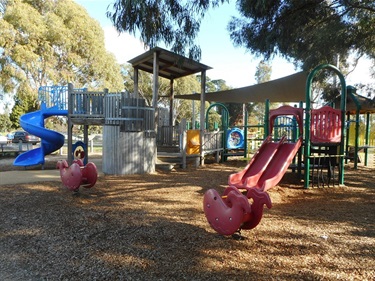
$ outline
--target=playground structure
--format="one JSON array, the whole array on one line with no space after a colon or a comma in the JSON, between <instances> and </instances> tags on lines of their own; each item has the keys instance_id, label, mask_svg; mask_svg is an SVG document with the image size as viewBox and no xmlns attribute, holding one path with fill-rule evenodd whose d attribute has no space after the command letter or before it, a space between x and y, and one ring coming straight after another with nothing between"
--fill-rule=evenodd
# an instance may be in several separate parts
<instances>
[{"instance_id":1,"label":"playground structure","mask_svg":"<svg viewBox=\"0 0 375 281\"><path fill-rule=\"evenodd\" d=\"M269 135L255 154L243 171L230 175L228 181L228 186L220 196L216 190L211 189L206 192L203 199L203 207L207 220L214 230L223 235L231 235L242 229L251 229L257 226L261 220L264 204L270 209L272 205L267 191L278 184L299 150L303 147L304 163L304 184L307 189L310 183L310 168L313 176L315 165L321 171L323 167L327 169L328 178L334 180L334 169L338 166L338 181L339 185L344 185L344 161L345 127L344 129L346 106L346 85L343 76L334 66L322 65L313 70L307 79L306 102L306 109L283 106L270 112L268 117L269 121ZM323 68L328 68L332 70L339 76L341 84L341 96L340 109L335 109L326 105L317 109L310 108L311 84L314 75ZM279 141L272 142L272 133L276 118L282 115L291 115L298 125L299 135L296 142L287 142L284 136ZM302 163L299 161L297 166L301 167ZM245 195L240 191L244 189ZM248 200L252 198L253 204ZM303 146L303 135L305 137Z\"/></svg>"},{"instance_id":2,"label":"playground structure","mask_svg":"<svg viewBox=\"0 0 375 281\"><path fill-rule=\"evenodd\" d=\"M307 96L302 89L306 89L306 79L312 80L315 74L308 76L303 72L280 79L257 85L215 93L205 93L205 73L210 67L192 61L184 61L182 57L160 48L155 48L129 61L133 65L135 72L135 81L134 93L110 93L106 90L99 92L90 92L85 89L73 89L73 85L65 86L42 87L38 97L42 104L38 112L26 114L22 118L21 124L42 139L41 148L37 150L33 150L21 155L15 160L14 164L21 166L43 165L45 155L58 148L61 142L55 141L63 135L44 128L43 120L52 115L59 115L66 116L68 120L68 163L72 163L74 156L72 137L72 128L76 125L83 127L83 143L87 148L88 140L88 126L93 125L103 126L103 173L108 174L116 174L120 175L138 173L151 173L155 171L158 138L163 135L163 143L170 140L179 145L179 151L183 158L192 157L196 159L198 164L204 165L206 154L215 154L217 159L233 156L247 151L247 129L231 128L224 121L222 129L211 132L206 130L206 126L200 126L198 135L196 135L194 141L186 140L186 124L180 124L179 128L172 124L163 128L157 126L158 121L157 104L157 77L160 76L171 80L171 108L173 108L173 99L182 97L173 95L173 79L196 73L201 71L201 94L183 95L185 99L197 99L201 100L200 124L205 124L208 118L205 114L205 101L241 102L258 101L261 97L264 103L264 88L277 93L277 102L307 101ZM306 188L310 185L310 171L322 177L322 170L314 169L326 165L339 168L339 176L338 183L343 185L343 155L348 152L344 150L343 140L334 144L316 143L310 141L310 133L304 136L304 147L298 154L297 164L292 163L300 172L304 171L304 183ZM145 106L144 100L138 97L138 70L154 73L153 103L152 107ZM311 122L310 110L306 106L311 102L306 102L305 120ZM339 71L331 66L325 65L316 69L318 71L327 67L340 75ZM345 80L340 76L342 89L346 96ZM341 124L345 124L344 115L345 109L341 109ZM264 139L269 135L265 127ZM190 155L186 152L189 148L193 151ZM173 109L168 112L173 117ZM277 123L283 125L283 121L275 121ZM87 152L84 161L88 158ZM171 123L173 118L168 118ZM293 137L296 143L297 138ZM258 96L258 100L253 99ZM335 152L335 148L340 150ZM315 175L311 175L312 180Z\"/></svg>"},{"instance_id":3,"label":"playground structure","mask_svg":"<svg viewBox=\"0 0 375 281\"><path fill-rule=\"evenodd\" d=\"M259 149L252 158L247 166L242 171L230 175L228 181L228 186L221 196L215 189L209 189L205 194L203 200L203 208L207 219L212 228L222 235L231 235L242 229L251 229L257 226L261 220L263 212L263 206L266 205L269 209L272 206L271 199L266 191L278 184L288 168L296 154L302 146L303 134L303 109L291 107L286 105L274 110L270 110L270 134L264 141ZM299 135L296 142L288 142L285 136L276 141L272 141L272 137L273 126L276 118L282 115L291 115L297 122L299 129ZM252 205L249 200L253 201ZM240 191L243 190L244 194Z\"/></svg>"},{"instance_id":4,"label":"playground structure","mask_svg":"<svg viewBox=\"0 0 375 281\"><path fill-rule=\"evenodd\" d=\"M44 128L44 120L51 116L66 116L68 120L68 131L67 135L68 149L68 163L72 164L74 158L82 158L84 163L88 162L87 148L88 140L88 126L93 125L103 126L103 139L103 172L107 174L117 174L150 173L155 171L155 161L156 157L155 136L153 124L154 112L152 108L146 107L143 99L133 98L127 93L108 93L108 89L101 92L90 92L85 89L74 89L73 84L66 86L46 86L39 89L40 110L26 114L21 117L21 125L24 129L41 138L41 146L19 155L12 164L19 166L43 165L45 156L61 148L64 144L64 134ZM74 125L79 125L83 127L83 140L73 145L72 134Z\"/></svg>"},{"instance_id":5,"label":"playground structure","mask_svg":"<svg viewBox=\"0 0 375 281\"><path fill-rule=\"evenodd\" d=\"M94 186L97 180L98 174L96 166L94 163L90 162L85 166L82 160L74 160L73 165L69 166L66 160L61 160L57 162L57 167L60 171L60 177L63 184L67 188L72 191L78 191L79 187L90 188Z\"/></svg>"},{"instance_id":6,"label":"playground structure","mask_svg":"<svg viewBox=\"0 0 375 281\"><path fill-rule=\"evenodd\" d=\"M157 154L156 141L158 134L157 120L158 112L157 106L158 96L157 80L159 76L170 79L172 89L174 79L201 71L202 76L201 89L205 90L205 73L210 67L190 60L161 48L156 47L129 61L134 66L134 93L109 93L107 89L102 92L91 92L86 89L74 89L72 83L67 86L50 86L41 87L39 94L39 99L41 103L41 109L35 113L25 114L24 121L20 123L26 130L33 124L33 134L42 138L42 144L40 149L30 151L21 155L14 161L14 165L25 166L44 165L44 156L61 147L64 139L58 132L54 132L54 137L47 138L47 134L52 132L44 127L44 118L47 117L45 111L56 107L57 113L49 115L60 115L67 116L68 120L67 144L68 148L68 163L73 164L73 143L72 139L73 125L83 126L83 142L87 147L88 141L88 126L93 125L103 126L103 158L102 169L103 173L120 175L142 173L150 173L155 172ZM144 99L140 98L138 91L138 70L154 73L153 102L152 106L146 106ZM60 138L61 142L54 144L56 138ZM32 118L32 114L37 115L39 118ZM169 111L172 118L174 111Z\"/></svg>"}]
</instances>

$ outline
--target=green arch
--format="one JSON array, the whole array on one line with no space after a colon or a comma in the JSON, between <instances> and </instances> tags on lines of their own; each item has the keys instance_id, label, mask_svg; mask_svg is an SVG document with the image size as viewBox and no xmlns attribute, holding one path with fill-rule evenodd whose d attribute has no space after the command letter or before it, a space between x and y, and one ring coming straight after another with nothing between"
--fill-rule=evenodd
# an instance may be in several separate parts
<instances>
[{"instance_id":1,"label":"green arch","mask_svg":"<svg viewBox=\"0 0 375 281\"><path fill-rule=\"evenodd\" d=\"M310 158L309 158L311 150L310 141L311 134L310 133L311 118L310 114L311 106L311 97L312 89L311 91L312 81L315 76L316 76L317 72L323 69L327 69L331 70L339 77L341 84L341 95L340 108L342 112L341 117L341 122L342 126L341 131L341 139L339 155L344 155L345 128L344 123L345 125L346 97L347 94L346 89L346 83L345 79L343 75L338 68L332 65L328 64L322 64L313 69L309 74L307 78L306 87L306 101L305 134L305 147L304 152L305 164L304 187L308 189L310 177ZM339 184L344 184L344 157L340 157L340 173Z\"/></svg>"},{"instance_id":2,"label":"green arch","mask_svg":"<svg viewBox=\"0 0 375 281\"><path fill-rule=\"evenodd\" d=\"M220 103L214 103L210 105L206 111L206 115L205 122L206 122L205 127L207 130L208 126L208 115L210 110L215 107L220 106L224 111L221 116L222 122L222 126L224 130L224 131L228 128L229 124L229 112L227 108L224 104Z\"/></svg>"}]
</instances>

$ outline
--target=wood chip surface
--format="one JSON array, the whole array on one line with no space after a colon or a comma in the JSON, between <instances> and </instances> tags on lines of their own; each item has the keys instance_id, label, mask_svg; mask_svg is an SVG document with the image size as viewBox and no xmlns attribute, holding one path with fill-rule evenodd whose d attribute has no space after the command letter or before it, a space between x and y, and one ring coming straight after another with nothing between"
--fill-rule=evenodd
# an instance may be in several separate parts
<instances>
[{"instance_id":1,"label":"wood chip surface","mask_svg":"<svg viewBox=\"0 0 375 281\"><path fill-rule=\"evenodd\" d=\"M203 194L212 187L221 192L226 188L229 175L242 169L247 163L238 159L219 164L209 164L199 168L177 169L168 172L159 170L156 174L121 176L101 176L95 186L90 189L81 188L78 194L74 194L62 186L61 182L42 182L26 184L0 186L0 280L198 280L375 280L375 169L362 167L356 171L348 164L345 174L345 187L304 189L296 174L288 172L279 185L269 191L273 205L272 209L265 209L261 223L254 230L242 230L240 239L218 235L207 223L202 207Z\"/></svg>"}]
</instances>

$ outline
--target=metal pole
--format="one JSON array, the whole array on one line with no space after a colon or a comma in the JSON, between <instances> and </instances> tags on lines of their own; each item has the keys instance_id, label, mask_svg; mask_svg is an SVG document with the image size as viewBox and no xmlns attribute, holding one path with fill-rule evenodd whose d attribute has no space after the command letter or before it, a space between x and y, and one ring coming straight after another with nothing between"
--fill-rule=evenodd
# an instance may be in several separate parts
<instances>
[{"instance_id":1,"label":"metal pole","mask_svg":"<svg viewBox=\"0 0 375 281\"><path fill-rule=\"evenodd\" d=\"M159 80L159 56L158 52L155 51L153 54L153 105L155 117L154 121L155 123L154 124L155 136L157 135L158 123L158 100Z\"/></svg>"},{"instance_id":2,"label":"metal pole","mask_svg":"<svg viewBox=\"0 0 375 281\"><path fill-rule=\"evenodd\" d=\"M205 124L205 95L206 75L206 71L204 70L202 70L201 75L201 94L200 116L200 152L201 164L203 167L204 163L204 145L203 140L204 142Z\"/></svg>"},{"instance_id":3,"label":"metal pole","mask_svg":"<svg viewBox=\"0 0 375 281\"><path fill-rule=\"evenodd\" d=\"M365 145L371 145L369 144L370 130L370 114L368 111L366 114L366 124L365 141ZM365 153L365 161L364 165L367 166L368 164L368 149L366 148L364 149Z\"/></svg>"},{"instance_id":4,"label":"metal pole","mask_svg":"<svg viewBox=\"0 0 375 281\"><path fill-rule=\"evenodd\" d=\"M264 135L263 137L264 139L267 138L270 133L270 128L269 115L270 107L270 103L269 99L266 99L265 104L265 108L264 125Z\"/></svg>"},{"instance_id":5,"label":"metal pole","mask_svg":"<svg viewBox=\"0 0 375 281\"><path fill-rule=\"evenodd\" d=\"M67 135L68 133L67 155L68 164L71 165L73 162L72 140L72 138L73 124L71 120L71 116L73 113L73 84L69 83L68 86L68 130Z\"/></svg>"}]
</instances>

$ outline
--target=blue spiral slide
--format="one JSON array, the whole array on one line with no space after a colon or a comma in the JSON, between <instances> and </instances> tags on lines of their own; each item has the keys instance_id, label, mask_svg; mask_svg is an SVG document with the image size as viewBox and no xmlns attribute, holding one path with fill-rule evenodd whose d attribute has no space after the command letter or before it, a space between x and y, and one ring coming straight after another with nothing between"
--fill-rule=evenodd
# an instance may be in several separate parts
<instances>
[{"instance_id":1,"label":"blue spiral slide","mask_svg":"<svg viewBox=\"0 0 375 281\"><path fill-rule=\"evenodd\" d=\"M42 166L45 162L44 156L49 154L61 148L64 144L64 136L56 131L50 130L44 127L44 119L53 116L67 116L69 111L58 109L58 106L47 108L46 109L46 105L42 102L40 110L22 115L20 118L20 123L22 128L29 133L39 137L41 140L41 144L38 148L25 152L21 154L14 160L13 165L18 166L30 166L42 164Z\"/></svg>"}]
</instances>

